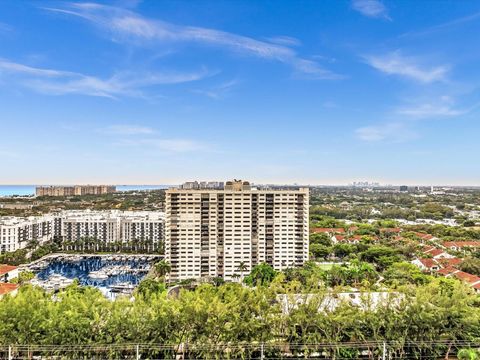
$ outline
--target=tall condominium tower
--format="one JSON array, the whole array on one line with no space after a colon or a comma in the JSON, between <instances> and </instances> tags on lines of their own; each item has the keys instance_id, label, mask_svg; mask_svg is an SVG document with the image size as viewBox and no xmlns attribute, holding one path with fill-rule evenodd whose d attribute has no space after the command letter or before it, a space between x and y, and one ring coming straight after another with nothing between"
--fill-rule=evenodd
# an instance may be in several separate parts
<instances>
[{"instance_id":1,"label":"tall condominium tower","mask_svg":"<svg viewBox=\"0 0 480 360\"><path fill-rule=\"evenodd\" d=\"M234 276L249 272L255 265L265 262L278 270L301 265L308 259L309 189L289 190L255 189L247 181L227 181L223 189L169 189L166 193L166 204L165 249L166 259L171 265L170 279L175 280L208 277L221 277L230 281ZM246 269L241 270L240 264L246 265Z\"/></svg>"}]
</instances>

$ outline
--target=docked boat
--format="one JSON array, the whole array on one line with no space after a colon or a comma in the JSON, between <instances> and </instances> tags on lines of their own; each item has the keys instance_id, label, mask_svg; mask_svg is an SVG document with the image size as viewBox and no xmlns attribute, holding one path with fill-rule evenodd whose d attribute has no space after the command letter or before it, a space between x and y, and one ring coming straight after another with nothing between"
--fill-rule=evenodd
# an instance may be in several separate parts
<instances>
[{"instance_id":1,"label":"docked boat","mask_svg":"<svg viewBox=\"0 0 480 360\"><path fill-rule=\"evenodd\" d=\"M130 283L117 283L119 284L112 285L110 286L110 290L113 292L126 293L130 293L135 289L135 285L134 285Z\"/></svg>"},{"instance_id":2,"label":"docked boat","mask_svg":"<svg viewBox=\"0 0 480 360\"><path fill-rule=\"evenodd\" d=\"M109 274L108 276L104 271L100 270L98 271L94 271L90 272L88 276L93 279L95 279L104 280L109 278Z\"/></svg>"}]
</instances>

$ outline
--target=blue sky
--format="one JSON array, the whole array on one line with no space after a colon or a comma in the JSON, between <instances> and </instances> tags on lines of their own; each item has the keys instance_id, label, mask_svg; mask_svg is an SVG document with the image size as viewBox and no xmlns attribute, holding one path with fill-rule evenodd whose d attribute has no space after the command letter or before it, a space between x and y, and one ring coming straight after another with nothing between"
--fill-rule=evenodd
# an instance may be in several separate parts
<instances>
[{"instance_id":1,"label":"blue sky","mask_svg":"<svg viewBox=\"0 0 480 360\"><path fill-rule=\"evenodd\" d=\"M137 184L168 184L192 179L219 180L241 178L256 182L322 184L342 184L362 180L399 184L479 184L480 88L480 2L472 0L430 1L323 0L301 1L135 1L121 0L95 3L9 0L0 3L0 182L4 184L91 183Z\"/></svg>"}]
</instances>

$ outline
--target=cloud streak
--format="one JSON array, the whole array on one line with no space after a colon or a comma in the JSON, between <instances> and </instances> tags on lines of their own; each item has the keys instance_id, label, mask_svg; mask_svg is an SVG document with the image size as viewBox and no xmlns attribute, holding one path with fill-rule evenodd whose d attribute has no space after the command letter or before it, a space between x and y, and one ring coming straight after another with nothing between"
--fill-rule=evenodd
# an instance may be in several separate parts
<instances>
[{"instance_id":1,"label":"cloud streak","mask_svg":"<svg viewBox=\"0 0 480 360\"><path fill-rule=\"evenodd\" d=\"M142 89L152 86L176 84L200 80L212 74L205 69L195 72L187 73L171 72L167 73L147 72L136 73L134 72L119 72L108 78L101 78L80 73L67 71L34 67L14 62L0 58L0 77L13 77L23 86L44 94L56 95L75 94L113 98L121 96L129 96L140 97L144 96Z\"/></svg>"},{"instance_id":2,"label":"cloud streak","mask_svg":"<svg viewBox=\"0 0 480 360\"><path fill-rule=\"evenodd\" d=\"M183 153L203 151L210 149L207 144L197 141L189 139L175 138L142 138L140 139L124 139L118 142L119 145L124 146L128 146L139 147L143 149L148 148L150 152L151 150L158 151L176 153Z\"/></svg>"},{"instance_id":3,"label":"cloud streak","mask_svg":"<svg viewBox=\"0 0 480 360\"><path fill-rule=\"evenodd\" d=\"M191 26L180 26L163 21L146 18L132 11L115 7L91 3L73 3L61 8L45 8L49 11L77 16L109 32L116 42L132 42L139 45L152 46L169 43L192 43L223 48L235 53L239 53L286 64L290 66L296 71L317 79L337 79L341 76L320 66L317 62L300 57L290 46L298 45L295 38L279 37L270 42L257 40L253 38L213 29Z\"/></svg>"},{"instance_id":4,"label":"cloud streak","mask_svg":"<svg viewBox=\"0 0 480 360\"><path fill-rule=\"evenodd\" d=\"M423 83L430 83L438 81L445 81L449 70L449 66L445 65L432 66L428 67L420 64L416 58L402 56L398 50L384 55L368 56L364 58L367 64L380 71L388 75L395 75L408 78Z\"/></svg>"},{"instance_id":5,"label":"cloud streak","mask_svg":"<svg viewBox=\"0 0 480 360\"><path fill-rule=\"evenodd\" d=\"M392 122L383 124L361 127L355 130L356 137L363 141L368 142L376 142L385 141L398 142L402 142L414 139L419 136L407 127L405 123L399 122Z\"/></svg>"},{"instance_id":6,"label":"cloud streak","mask_svg":"<svg viewBox=\"0 0 480 360\"><path fill-rule=\"evenodd\" d=\"M394 110L389 116L391 120L382 124L361 127L355 130L355 134L358 139L367 142L377 142L389 140L395 142L402 142L418 138L419 134L415 133L413 126L420 121L433 120L440 120L446 118L454 118L458 116L464 115L476 109L480 104L476 104L468 108L461 109L456 107L454 99L448 96L444 96L425 102L417 102Z\"/></svg>"},{"instance_id":7,"label":"cloud streak","mask_svg":"<svg viewBox=\"0 0 480 360\"><path fill-rule=\"evenodd\" d=\"M480 18L480 12L478 12L459 18L458 18L448 22L433 26L423 30L417 31L408 32L401 35L400 38L404 37L413 36L419 36L428 35L436 32L450 29L456 26L465 24Z\"/></svg>"},{"instance_id":8,"label":"cloud streak","mask_svg":"<svg viewBox=\"0 0 480 360\"><path fill-rule=\"evenodd\" d=\"M112 125L105 128L100 130L100 131L108 134L117 135L142 135L151 134L155 133L155 130L149 127L134 125Z\"/></svg>"},{"instance_id":9,"label":"cloud streak","mask_svg":"<svg viewBox=\"0 0 480 360\"><path fill-rule=\"evenodd\" d=\"M234 79L220 84L216 86L206 89L196 89L192 91L195 93L200 94L217 100L225 97L231 90L233 88L239 83L239 81Z\"/></svg>"},{"instance_id":10,"label":"cloud streak","mask_svg":"<svg viewBox=\"0 0 480 360\"><path fill-rule=\"evenodd\" d=\"M145 149L149 151L157 151L175 153L182 153L199 151L203 151L209 149L209 145L195 140L179 138L167 138L159 137L156 129L146 126L127 124L115 124L97 130L99 132L108 135L114 136L118 139L114 144L121 146L126 146Z\"/></svg>"},{"instance_id":11,"label":"cloud streak","mask_svg":"<svg viewBox=\"0 0 480 360\"><path fill-rule=\"evenodd\" d=\"M382 18L387 20L391 20L388 14L388 11L384 4L378 0L353 0L352 5L353 9L365 16L373 18Z\"/></svg>"},{"instance_id":12,"label":"cloud streak","mask_svg":"<svg viewBox=\"0 0 480 360\"><path fill-rule=\"evenodd\" d=\"M401 115L405 115L414 118L423 119L421 118L440 117L449 117L458 116L466 113L466 110L454 109L450 105L446 104L438 104L426 103L424 104L420 104L416 106L398 109L397 113Z\"/></svg>"}]
</instances>

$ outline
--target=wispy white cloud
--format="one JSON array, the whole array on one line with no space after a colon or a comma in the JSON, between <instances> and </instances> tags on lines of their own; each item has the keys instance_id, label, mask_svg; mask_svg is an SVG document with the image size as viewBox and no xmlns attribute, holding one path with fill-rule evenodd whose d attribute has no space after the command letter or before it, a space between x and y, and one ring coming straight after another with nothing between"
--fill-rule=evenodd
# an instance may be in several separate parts
<instances>
[{"instance_id":1,"label":"wispy white cloud","mask_svg":"<svg viewBox=\"0 0 480 360\"><path fill-rule=\"evenodd\" d=\"M271 37L266 39L268 42L276 44L290 47L295 46L300 46L302 42L298 39L293 37L287 36L277 36L275 37Z\"/></svg>"},{"instance_id":2,"label":"wispy white cloud","mask_svg":"<svg viewBox=\"0 0 480 360\"><path fill-rule=\"evenodd\" d=\"M413 31L402 34L400 37L416 36L420 36L427 35L438 32L438 31L447 30L459 25L462 25L478 19L480 18L480 11L472 14L462 17L440 24L418 31Z\"/></svg>"},{"instance_id":3,"label":"wispy white cloud","mask_svg":"<svg viewBox=\"0 0 480 360\"><path fill-rule=\"evenodd\" d=\"M239 81L235 79L228 81L216 86L211 87L206 89L196 89L192 91L195 93L200 94L209 97L213 99L220 99L226 96L231 90L233 88L239 83Z\"/></svg>"},{"instance_id":4,"label":"wispy white cloud","mask_svg":"<svg viewBox=\"0 0 480 360\"><path fill-rule=\"evenodd\" d=\"M420 64L420 61L416 58L403 56L398 50L384 55L366 56L365 61L374 68L388 75L396 75L406 77L422 83L429 83L437 81L445 81L450 67L447 65L425 66Z\"/></svg>"},{"instance_id":5,"label":"wispy white cloud","mask_svg":"<svg viewBox=\"0 0 480 360\"><path fill-rule=\"evenodd\" d=\"M337 74L324 68L316 62L299 56L291 47L293 38L277 38L276 43L257 40L253 38L213 29L190 26L180 26L163 21L150 19L132 11L120 8L91 3L75 3L56 8L46 8L50 11L72 15L82 18L108 31L115 41L124 42L133 42L140 45L153 46L168 43L193 43L221 47L234 52L288 64L297 71L317 79L337 79L342 77ZM278 43L278 39L283 40L283 44ZM290 45L286 46L286 42L290 41Z\"/></svg>"},{"instance_id":6,"label":"wispy white cloud","mask_svg":"<svg viewBox=\"0 0 480 360\"><path fill-rule=\"evenodd\" d=\"M387 20L391 20L388 14L388 10L382 2L378 0L352 0L352 7L363 15L368 17L375 18L382 18Z\"/></svg>"},{"instance_id":7,"label":"wispy white cloud","mask_svg":"<svg viewBox=\"0 0 480 360\"><path fill-rule=\"evenodd\" d=\"M194 140L186 139L149 139L144 141L144 143L158 149L167 151L176 152L190 152L206 150L208 147L207 145Z\"/></svg>"},{"instance_id":8,"label":"wispy white cloud","mask_svg":"<svg viewBox=\"0 0 480 360\"><path fill-rule=\"evenodd\" d=\"M75 76L79 74L71 72L46 69L32 67L18 63L13 62L0 58L0 71L3 73L8 72L15 73L19 73L28 75L32 75L41 77L45 77L54 78L58 77Z\"/></svg>"},{"instance_id":9,"label":"wispy white cloud","mask_svg":"<svg viewBox=\"0 0 480 360\"><path fill-rule=\"evenodd\" d=\"M144 126L132 125L112 125L105 128L101 129L100 130L100 131L108 134L119 135L142 135L151 134L155 133L155 130L149 127Z\"/></svg>"},{"instance_id":10,"label":"wispy white cloud","mask_svg":"<svg viewBox=\"0 0 480 360\"><path fill-rule=\"evenodd\" d=\"M142 89L150 86L174 84L196 81L212 75L205 68L199 71L188 73L171 72L167 73L157 73L143 72L139 73L129 72L119 72L108 78L104 79L97 77L80 73L67 71L34 67L10 61L4 59L0 59L0 77L4 78L10 76L17 82L22 85L41 93L54 95L77 94L114 98L121 96L143 96Z\"/></svg>"},{"instance_id":11,"label":"wispy white cloud","mask_svg":"<svg viewBox=\"0 0 480 360\"><path fill-rule=\"evenodd\" d=\"M410 129L408 127L405 123L399 122L391 122L387 123L376 125L361 127L355 130L356 137L363 141L368 142L378 142L382 141L397 142L402 142L414 139L418 137L416 133Z\"/></svg>"},{"instance_id":12,"label":"wispy white cloud","mask_svg":"<svg viewBox=\"0 0 480 360\"><path fill-rule=\"evenodd\" d=\"M458 116L466 113L468 110L454 109L451 105L447 104L437 103L425 103L423 104L419 104L414 106L401 108L397 110L398 114L420 119L422 118L439 117L447 117Z\"/></svg>"},{"instance_id":13,"label":"wispy white cloud","mask_svg":"<svg viewBox=\"0 0 480 360\"><path fill-rule=\"evenodd\" d=\"M469 113L480 106L480 102L469 107L460 108L453 97L444 95L438 98L433 98L427 101L423 100L415 100L404 106L394 109L386 115L389 120L384 123L361 127L355 130L356 137L363 141L370 142L388 141L401 142L416 139L420 135L416 133L415 128L419 121L430 121L455 118Z\"/></svg>"},{"instance_id":14,"label":"wispy white cloud","mask_svg":"<svg viewBox=\"0 0 480 360\"><path fill-rule=\"evenodd\" d=\"M148 151L157 151L177 153L196 152L201 151L205 151L211 148L209 145L195 140L178 138L141 138L139 139L123 139L116 143L119 145L124 146L142 147L140 148L144 149L148 149Z\"/></svg>"}]
</instances>

